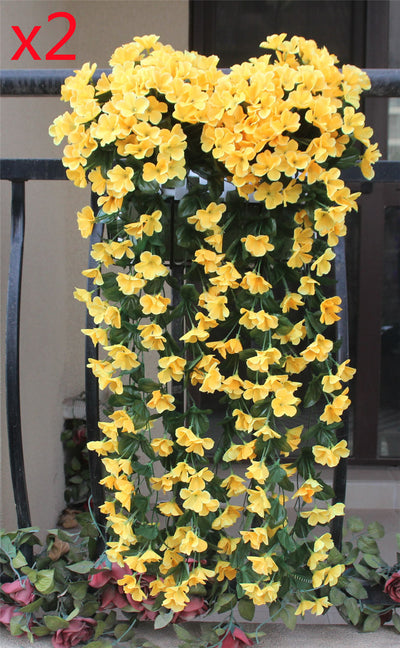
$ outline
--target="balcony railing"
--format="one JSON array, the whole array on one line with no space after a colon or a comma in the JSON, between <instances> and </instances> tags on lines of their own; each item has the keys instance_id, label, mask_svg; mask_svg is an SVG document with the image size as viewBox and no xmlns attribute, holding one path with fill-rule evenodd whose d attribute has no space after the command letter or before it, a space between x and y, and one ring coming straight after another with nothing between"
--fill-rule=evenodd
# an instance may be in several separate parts
<instances>
[{"instance_id":1,"label":"balcony railing","mask_svg":"<svg viewBox=\"0 0 400 648\"><path fill-rule=\"evenodd\" d=\"M1 163L0 179L10 181L12 185L11 214L11 239L8 290L6 344L6 385L7 417L11 473L19 528L31 526L31 520L24 464L20 404L19 343L22 263L23 259L25 215L25 183L29 180L66 180L65 171L60 160L52 159L3 159ZM71 75L73 70L35 70L3 71L0 81L0 96L42 96L59 95L61 86L66 76ZM348 316L344 240L337 248L336 267L337 288L343 302L342 317L338 324L337 336L343 340L339 353L339 363L348 357ZM375 97L400 97L400 70L366 70L371 80L371 88L365 95ZM86 369L86 411L88 440L98 440L99 401L97 381L90 370ZM89 462L93 510L98 523L104 524L98 507L104 500L103 488L99 484L101 477L101 462L95 453L89 453ZM381 161L376 164L374 183L394 183L400 179L400 162ZM337 501L344 501L346 489L346 462L342 460L334 471L334 487ZM368 193L371 189L371 183L364 180L358 168L343 172L343 178L348 182L360 184L362 192ZM337 545L341 543L342 517L335 519L332 531ZM96 356L97 352L90 339L86 337L85 359ZM91 245L101 238L103 225L97 224L93 231ZM171 270L179 279L182 268L171 259ZM346 421L341 439L348 437L348 425ZM89 291L97 290L90 279L87 287ZM87 328L93 326L88 314ZM96 78L104 71L97 70ZM97 206L92 196L93 209ZM89 256L89 263L94 264L93 259Z\"/></svg>"}]
</instances>

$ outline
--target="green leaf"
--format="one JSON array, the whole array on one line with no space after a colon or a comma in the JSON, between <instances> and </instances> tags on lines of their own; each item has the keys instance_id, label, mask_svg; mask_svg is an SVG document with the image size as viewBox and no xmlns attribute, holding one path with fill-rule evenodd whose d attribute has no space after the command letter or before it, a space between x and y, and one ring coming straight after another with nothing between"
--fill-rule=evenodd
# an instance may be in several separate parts
<instances>
[{"instance_id":1,"label":"green leaf","mask_svg":"<svg viewBox=\"0 0 400 648\"><path fill-rule=\"evenodd\" d=\"M24 620L24 616L22 615L18 615L13 617L12 617L10 621L10 632L12 636L17 636L22 634L22 625Z\"/></svg>"},{"instance_id":2,"label":"green leaf","mask_svg":"<svg viewBox=\"0 0 400 648\"><path fill-rule=\"evenodd\" d=\"M39 597L29 604L20 608L21 612L28 613L29 613L36 610L40 608L42 603L45 599L41 597Z\"/></svg>"},{"instance_id":3,"label":"green leaf","mask_svg":"<svg viewBox=\"0 0 400 648\"><path fill-rule=\"evenodd\" d=\"M365 566L358 563L354 563L354 568L357 572L361 576L365 579L368 580L370 579L370 570L366 567Z\"/></svg>"},{"instance_id":4,"label":"green leaf","mask_svg":"<svg viewBox=\"0 0 400 648\"><path fill-rule=\"evenodd\" d=\"M383 525L378 522L371 522L367 527L368 534L373 538L378 539L384 537L385 533Z\"/></svg>"},{"instance_id":5,"label":"green leaf","mask_svg":"<svg viewBox=\"0 0 400 648\"><path fill-rule=\"evenodd\" d=\"M254 616L255 610L255 605L253 601L244 597L243 599L240 599L238 606L238 610L242 618L249 621L252 621Z\"/></svg>"},{"instance_id":6,"label":"green leaf","mask_svg":"<svg viewBox=\"0 0 400 648\"><path fill-rule=\"evenodd\" d=\"M75 573L84 574L90 572L94 565L95 564L91 561L86 560L84 561L80 561L80 562L65 566L69 569L69 570Z\"/></svg>"},{"instance_id":7,"label":"green leaf","mask_svg":"<svg viewBox=\"0 0 400 648\"><path fill-rule=\"evenodd\" d=\"M319 400L321 396L322 392L322 386L321 381L319 376L314 376L310 383L308 387L305 395L303 399L303 407L308 408L314 406Z\"/></svg>"},{"instance_id":8,"label":"green leaf","mask_svg":"<svg viewBox=\"0 0 400 648\"><path fill-rule=\"evenodd\" d=\"M347 527L352 533L356 533L361 532L364 528L364 524L361 518L355 516L351 516L346 519Z\"/></svg>"},{"instance_id":9,"label":"green leaf","mask_svg":"<svg viewBox=\"0 0 400 648\"><path fill-rule=\"evenodd\" d=\"M367 553L363 555L363 559L371 568L376 569L382 566L382 561L378 556Z\"/></svg>"},{"instance_id":10,"label":"green leaf","mask_svg":"<svg viewBox=\"0 0 400 648\"><path fill-rule=\"evenodd\" d=\"M87 592L88 583L83 581L79 582L73 583L68 586L68 590L72 597L78 601L82 601L85 597Z\"/></svg>"},{"instance_id":11,"label":"green leaf","mask_svg":"<svg viewBox=\"0 0 400 648\"><path fill-rule=\"evenodd\" d=\"M353 625L357 625L360 619L360 614L361 616L360 610L354 598L347 598L344 602L344 607L347 615L350 621Z\"/></svg>"},{"instance_id":12,"label":"green leaf","mask_svg":"<svg viewBox=\"0 0 400 648\"><path fill-rule=\"evenodd\" d=\"M70 623L66 620L58 616L49 615L45 615L43 618L45 624L48 629L54 632L60 629L63 629L68 628L69 624Z\"/></svg>"},{"instance_id":13,"label":"green leaf","mask_svg":"<svg viewBox=\"0 0 400 648\"><path fill-rule=\"evenodd\" d=\"M146 393L150 393L154 391L155 390L159 389L160 385L152 380L144 378L140 378L137 383L139 391L142 391Z\"/></svg>"},{"instance_id":14,"label":"green leaf","mask_svg":"<svg viewBox=\"0 0 400 648\"><path fill-rule=\"evenodd\" d=\"M375 540L374 539L364 535L359 538L357 542L357 545L361 552L367 554L373 554L377 556L379 555L379 549Z\"/></svg>"},{"instance_id":15,"label":"green leaf","mask_svg":"<svg viewBox=\"0 0 400 648\"><path fill-rule=\"evenodd\" d=\"M337 607L343 605L347 597L343 591L335 587L331 589L329 595L329 599L332 604Z\"/></svg>"},{"instance_id":16,"label":"green leaf","mask_svg":"<svg viewBox=\"0 0 400 648\"><path fill-rule=\"evenodd\" d=\"M378 630L381 626L380 618L378 614L372 614L367 616L363 624L362 628L363 632L374 632Z\"/></svg>"},{"instance_id":17,"label":"green leaf","mask_svg":"<svg viewBox=\"0 0 400 648\"><path fill-rule=\"evenodd\" d=\"M394 612L393 611L392 620L393 624L397 632L400 633L400 616Z\"/></svg>"},{"instance_id":18,"label":"green leaf","mask_svg":"<svg viewBox=\"0 0 400 648\"><path fill-rule=\"evenodd\" d=\"M24 556L20 550L16 555L12 560L12 564L15 569L18 569L28 564Z\"/></svg>"},{"instance_id":19,"label":"green leaf","mask_svg":"<svg viewBox=\"0 0 400 648\"><path fill-rule=\"evenodd\" d=\"M154 628L156 629L160 629L166 627L172 620L174 615L174 611L170 610L169 612L165 613L160 613L156 618L154 622Z\"/></svg>"},{"instance_id":20,"label":"green leaf","mask_svg":"<svg viewBox=\"0 0 400 648\"><path fill-rule=\"evenodd\" d=\"M87 644L85 644L85 648L112 648L113 646L113 642L107 639L103 638L91 642Z\"/></svg>"},{"instance_id":21,"label":"green leaf","mask_svg":"<svg viewBox=\"0 0 400 648\"><path fill-rule=\"evenodd\" d=\"M290 606L287 606L281 610L279 614L279 618L282 619L282 620L288 629L293 630L295 629L297 620L296 618L295 611L294 607Z\"/></svg>"},{"instance_id":22,"label":"green leaf","mask_svg":"<svg viewBox=\"0 0 400 648\"><path fill-rule=\"evenodd\" d=\"M48 569L46 570L42 570L37 573L37 577L35 582L35 586L39 592L45 595L53 591L54 587L54 569Z\"/></svg>"},{"instance_id":23,"label":"green leaf","mask_svg":"<svg viewBox=\"0 0 400 648\"><path fill-rule=\"evenodd\" d=\"M214 607L214 611L221 613L233 609L237 601L236 595L232 593L225 593L218 597Z\"/></svg>"},{"instance_id":24,"label":"green leaf","mask_svg":"<svg viewBox=\"0 0 400 648\"><path fill-rule=\"evenodd\" d=\"M174 624L174 630L179 640L189 642L192 646L195 638L193 634L184 628L180 625L176 624Z\"/></svg>"},{"instance_id":25,"label":"green leaf","mask_svg":"<svg viewBox=\"0 0 400 648\"><path fill-rule=\"evenodd\" d=\"M357 599L364 599L368 597L368 593L365 589L357 579L351 578L345 587L346 591L352 596Z\"/></svg>"}]
</instances>

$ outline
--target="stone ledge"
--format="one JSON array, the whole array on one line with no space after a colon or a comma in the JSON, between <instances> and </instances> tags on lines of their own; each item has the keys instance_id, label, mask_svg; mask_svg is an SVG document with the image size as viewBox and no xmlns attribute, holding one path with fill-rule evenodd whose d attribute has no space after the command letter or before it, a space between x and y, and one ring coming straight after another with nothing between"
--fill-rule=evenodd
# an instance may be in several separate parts
<instances>
[{"instance_id":1,"label":"stone ledge","mask_svg":"<svg viewBox=\"0 0 400 648\"><path fill-rule=\"evenodd\" d=\"M390 626L386 626L374 633L361 633L346 625L313 625L299 624L294 631L290 631L286 627L279 624L266 625L263 629L266 634L257 645L261 648L292 648L294 644L298 648L343 648L347 647L356 648L394 648L399 646L399 634ZM178 648L179 642L172 628L166 628L155 632L149 624L143 624L137 636L152 641L161 648ZM0 648L27 648L32 646L28 639L24 638L11 637L5 628L0 628ZM48 638L35 641L32 648L52 648L51 640ZM257 626L253 624L243 624L243 628L253 632ZM193 623L185 626L193 631L199 624ZM129 648L129 644L123 643L118 646Z\"/></svg>"}]
</instances>

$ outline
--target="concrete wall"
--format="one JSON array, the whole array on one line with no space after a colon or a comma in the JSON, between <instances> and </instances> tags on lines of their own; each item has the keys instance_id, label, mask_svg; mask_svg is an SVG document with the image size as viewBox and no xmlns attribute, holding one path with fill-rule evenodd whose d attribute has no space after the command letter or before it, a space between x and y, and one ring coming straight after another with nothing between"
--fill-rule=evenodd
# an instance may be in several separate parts
<instances>
[{"instance_id":1,"label":"concrete wall","mask_svg":"<svg viewBox=\"0 0 400 648\"><path fill-rule=\"evenodd\" d=\"M74 286L84 287L84 279L79 272L87 267L88 244L80 238L76 223L76 214L89 200L88 191L76 188L69 182L33 182L27 183L27 212L25 253L23 273L21 327L21 386L22 420L27 478L33 524L45 529L53 527L63 506L63 463L60 436L63 422L62 403L64 399L78 395L84 388L83 337L79 330L84 326L85 308L72 298ZM2 69L79 68L86 61L95 62L101 67L107 67L109 58L116 47L138 35L154 33L160 35L162 41L182 50L188 46L188 0L103 0L35 1L13 0L0 2L0 53ZM2 158L61 158L62 147L54 147L48 135L48 128L53 119L68 107L57 98L1 98L0 103L0 152ZM76 54L76 61L35 61L26 49L17 62L10 59L21 44L11 26L18 26L27 38L35 24L42 28L31 42L41 58L66 33L67 20L59 17L48 22L48 15L58 11L70 12L76 20L75 33L59 53ZM16 522L8 462L4 399L4 363L2 359L0 526L9 529L15 528ZM8 182L0 182L1 196L1 346L3 354L5 329L4 325L8 266L10 206L11 189Z\"/></svg>"}]
</instances>

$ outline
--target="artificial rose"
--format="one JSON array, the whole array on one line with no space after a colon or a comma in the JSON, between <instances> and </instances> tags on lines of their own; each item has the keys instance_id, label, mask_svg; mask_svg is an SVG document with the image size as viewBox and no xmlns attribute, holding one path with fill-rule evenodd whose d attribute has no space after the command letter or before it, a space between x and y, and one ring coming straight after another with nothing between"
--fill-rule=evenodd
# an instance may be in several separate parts
<instances>
[{"instance_id":1,"label":"artificial rose","mask_svg":"<svg viewBox=\"0 0 400 648\"><path fill-rule=\"evenodd\" d=\"M73 436L73 441L76 445L80 445L86 443L87 439L86 426L82 426L80 427L74 431Z\"/></svg>"},{"instance_id":2,"label":"artificial rose","mask_svg":"<svg viewBox=\"0 0 400 648\"><path fill-rule=\"evenodd\" d=\"M69 624L68 628L57 630L52 639L52 644L54 648L70 648L84 642L88 641L92 636L94 632L94 628L97 623L94 619L76 616Z\"/></svg>"},{"instance_id":3,"label":"artificial rose","mask_svg":"<svg viewBox=\"0 0 400 648\"><path fill-rule=\"evenodd\" d=\"M191 620L196 617L205 613L208 611L208 606L205 600L199 597L193 597L185 607L182 611L175 613L172 623L181 622L186 622Z\"/></svg>"},{"instance_id":4,"label":"artificial rose","mask_svg":"<svg viewBox=\"0 0 400 648\"><path fill-rule=\"evenodd\" d=\"M6 583L2 586L2 590L16 602L24 606L30 604L35 598L34 588L27 577L23 579L18 579L10 583Z\"/></svg>"},{"instance_id":5,"label":"artificial rose","mask_svg":"<svg viewBox=\"0 0 400 648\"><path fill-rule=\"evenodd\" d=\"M115 586L110 584L106 587L102 593L101 598L101 603L99 609L100 611L110 608L117 608L121 609L129 605L129 603L125 596L120 590L121 588Z\"/></svg>"},{"instance_id":6,"label":"artificial rose","mask_svg":"<svg viewBox=\"0 0 400 648\"><path fill-rule=\"evenodd\" d=\"M102 587L108 583L116 584L118 580L123 578L127 574L132 574L132 570L126 566L121 567L116 563L111 563L111 569L105 569L105 564L104 562L98 565L98 569L100 570L89 578L89 585L94 588L97 589Z\"/></svg>"},{"instance_id":7,"label":"artificial rose","mask_svg":"<svg viewBox=\"0 0 400 648\"><path fill-rule=\"evenodd\" d=\"M18 607L6 604L0 606L0 623L4 625L9 629L11 619L15 616L22 615Z\"/></svg>"},{"instance_id":8,"label":"artificial rose","mask_svg":"<svg viewBox=\"0 0 400 648\"><path fill-rule=\"evenodd\" d=\"M392 574L390 578L385 582L384 592L387 593L392 600L400 604L400 571L399 571Z\"/></svg>"},{"instance_id":9,"label":"artificial rose","mask_svg":"<svg viewBox=\"0 0 400 648\"><path fill-rule=\"evenodd\" d=\"M222 641L221 648L243 648L246 646L252 646L253 644L252 640L238 627L235 627L233 633L229 631Z\"/></svg>"}]
</instances>

